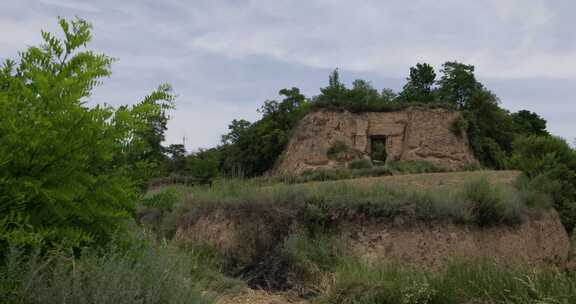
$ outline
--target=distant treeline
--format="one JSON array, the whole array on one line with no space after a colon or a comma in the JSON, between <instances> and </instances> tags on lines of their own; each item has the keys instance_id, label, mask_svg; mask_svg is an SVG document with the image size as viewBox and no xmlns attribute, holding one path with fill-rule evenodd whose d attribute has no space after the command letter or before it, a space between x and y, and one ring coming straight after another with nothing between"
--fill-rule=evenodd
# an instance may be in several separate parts
<instances>
[{"instance_id":1,"label":"distant treeline","mask_svg":"<svg viewBox=\"0 0 576 304\"><path fill-rule=\"evenodd\" d=\"M354 80L350 89L340 79L339 70L330 73L328 86L321 88L319 95L308 98L302 94L298 88L283 89L278 93L284 98L280 101L272 100L265 101L258 111L262 116L258 121L250 122L243 119L233 120L229 126L229 133L223 135L220 146L186 156L182 145L173 145L167 148L172 164L167 171L179 174L198 176L198 180L204 181L218 175L251 177L261 175L270 170L281 155L297 122L308 112L322 110L361 112L375 111L379 112L396 111L413 106L432 108L440 107L463 111L463 118L454 123L455 132L466 132L475 155L485 167L500 169L508 168L514 139L519 136L527 136L531 135L548 136L546 121L537 114L526 110L511 113L500 106L498 97L477 80L474 74L474 66L455 62L445 62L438 77L432 66L425 63L419 63L411 69L402 91L397 93L390 89L376 90L367 80Z\"/></svg>"}]
</instances>

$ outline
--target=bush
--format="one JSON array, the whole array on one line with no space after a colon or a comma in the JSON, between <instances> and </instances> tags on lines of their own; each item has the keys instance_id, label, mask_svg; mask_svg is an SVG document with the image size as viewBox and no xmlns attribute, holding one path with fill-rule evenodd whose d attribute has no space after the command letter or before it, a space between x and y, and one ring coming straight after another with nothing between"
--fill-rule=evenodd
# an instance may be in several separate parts
<instances>
[{"instance_id":1,"label":"bush","mask_svg":"<svg viewBox=\"0 0 576 304\"><path fill-rule=\"evenodd\" d=\"M576 224L576 153L562 138L547 136L531 136L517 138L513 144L514 151L510 161L513 168L521 170L525 176L521 183L523 187L537 192L541 192L548 195L552 200L555 208L559 213L563 223L568 231L572 231Z\"/></svg>"},{"instance_id":2,"label":"bush","mask_svg":"<svg viewBox=\"0 0 576 304\"><path fill-rule=\"evenodd\" d=\"M467 133L468 127L468 122L464 116L460 116L451 122L450 128L453 134L459 137L461 137L465 134Z\"/></svg>"},{"instance_id":3,"label":"bush","mask_svg":"<svg viewBox=\"0 0 576 304\"><path fill-rule=\"evenodd\" d=\"M352 160L348 165L348 168L351 169L367 169L372 167L372 163L370 160L366 159L354 159L356 160Z\"/></svg>"},{"instance_id":4,"label":"bush","mask_svg":"<svg viewBox=\"0 0 576 304\"><path fill-rule=\"evenodd\" d=\"M413 160L408 161L398 161L388 162L387 167L394 173L408 173L412 174L429 173L442 172L446 172L447 170L435 164L425 161Z\"/></svg>"},{"instance_id":5,"label":"bush","mask_svg":"<svg viewBox=\"0 0 576 304\"><path fill-rule=\"evenodd\" d=\"M339 154L348 150L348 145L344 142L340 140L337 140L331 145L327 151L327 156L330 158L334 158Z\"/></svg>"},{"instance_id":6,"label":"bush","mask_svg":"<svg viewBox=\"0 0 576 304\"><path fill-rule=\"evenodd\" d=\"M488 226L505 223L512 225L521 223L520 205L516 198L505 197L502 189L491 185L485 177L480 179L472 180L465 184L463 191L463 197L471 203L472 212L476 222L480 226Z\"/></svg>"},{"instance_id":7,"label":"bush","mask_svg":"<svg viewBox=\"0 0 576 304\"><path fill-rule=\"evenodd\" d=\"M333 271L343 258L344 253L338 241L325 235L318 235L312 238L305 233L301 232L290 235L283 245L283 254L286 258L289 266L289 284L295 288L299 289L299 293L304 294L322 292L328 288L326 279L329 272Z\"/></svg>"},{"instance_id":8,"label":"bush","mask_svg":"<svg viewBox=\"0 0 576 304\"><path fill-rule=\"evenodd\" d=\"M184 193L182 189L178 189L174 186L165 188L154 194L149 194L142 199L137 209L136 219L147 228L149 228L160 237L164 237L171 238L176 231L179 211L177 209L184 197Z\"/></svg>"},{"instance_id":9,"label":"bush","mask_svg":"<svg viewBox=\"0 0 576 304\"><path fill-rule=\"evenodd\" d=\"M182 197L182 193L175 188L171 187L160 190L160 192L153 194L143 198L141 202L142 205L149 208L156 208L162 211L170 211L174 208L175 204L179 202Z\"/></svg>"},{"instance_id":10,"label":"bush","mask_svg":"<svg viewBox=\"0 0 576 304\"><path fill-rule=\"evenodd\" d=\"M44 303L73 303L77 304L112 303L159 303L213 303L202 296L190 274L194 269L189 257L168 247L144 243L124 251L110 247L106 252L84 251L78 258L64 250L57 250L45 256L39 255L24 255L19 249L11 249L5 261L0 267L0 301L11 304Z\"/></svg>"}]
</instances>

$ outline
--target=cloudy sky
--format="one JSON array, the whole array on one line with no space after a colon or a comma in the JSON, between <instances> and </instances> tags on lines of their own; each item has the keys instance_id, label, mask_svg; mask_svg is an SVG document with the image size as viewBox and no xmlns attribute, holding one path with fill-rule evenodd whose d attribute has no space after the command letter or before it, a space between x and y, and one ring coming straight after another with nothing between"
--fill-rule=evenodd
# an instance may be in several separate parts
<instances>
[{"instance_id":1,"label":"cloudy sky","mask_svg":"<svg viewBox=\"0 0 576 304\"><path fill-rule=\"evenodd\" d=\"M173 112L167 136L168 143L180 143L185 135L188 150L216 145L233 118L258 119L256 110L264 100L277 98L278 89L297 86L308 96L318 94L318 88L326 85L328 73L336 67L340 68L344 79L348 83L357 78L369 80L377 88L401 89L410 66L418 62L428 62L438 68L445 61L456 60L476 66L477 78L501 98L504 107L514 111L521 109L535 111L547 119L550 131L571 141L576 137L576 107L574 90L576 86L576 0L420 0L407 1L281 0L139 0L0 0L0 59L14 58L19 50L40 43L40 29L57 32L57 17L82 17L94 25L92 48L120 60L113 65L113 76L98 88L90 102L116 105L135 103L162 82L172 83L177 95L177 110Z\"/></svg>"}]
</instances>

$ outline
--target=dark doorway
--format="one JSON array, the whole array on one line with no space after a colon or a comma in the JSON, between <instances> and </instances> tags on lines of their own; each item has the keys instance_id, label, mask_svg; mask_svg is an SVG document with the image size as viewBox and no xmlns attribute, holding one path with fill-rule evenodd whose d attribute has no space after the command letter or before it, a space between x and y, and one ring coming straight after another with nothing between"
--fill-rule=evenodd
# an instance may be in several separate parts
<instances>
[{"instance_id":1,"label":"dark doorway","mask_svg":"<svg viewBox=\"0 0 576 304\"><path fill-rule=\"evenodd\" d=\"M386 137L384 136L373 136L369 139L371 139L371 157L372 161L376 164L383 164L385 163L387 158L386 141Z\"/></svg>"}]
</instances>

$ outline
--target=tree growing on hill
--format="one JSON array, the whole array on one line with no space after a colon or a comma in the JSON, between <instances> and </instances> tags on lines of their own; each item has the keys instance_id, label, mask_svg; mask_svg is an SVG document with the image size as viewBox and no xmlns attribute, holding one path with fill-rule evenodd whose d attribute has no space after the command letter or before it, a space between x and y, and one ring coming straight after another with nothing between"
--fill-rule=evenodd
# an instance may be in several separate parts
<instances>
[{"instance_id":1,"label":"tree growing on hill","mask_svg":"<svg viewBox=\"0 0 576 304\"><path fill-rule=\"evenodd\" d=\"M442 67L442 76L438 83L438 95L439 101L454 104L460 109L465 110L469 109L471 100L473 96L484 88L482 84L476 80L474 73L475 69L473 65L468 65L457 62L445 62Z\"/></svg>"},{"instance_id":2,"label":"tree growing on hill","mask_svg":"<svg viewBox=\"0 0 576 304\"><path fill-rule=\"evenodd\" d=\"M276 160L282 152L289 139L289 132L307 111L305 97L297 87L289 89L284 89L279 92L284 98L281 102L273 101L266 101L259 111L263 116L260 120L252 124L244 120L234 120L229 127L230 133L223 135L223 144L221 148L221 164L223 171L227 174L249 176L259 175L272 168Z\"/></svg>"},{"instance_id":3,"label":"tree growing on hill","mask_svg":"<svg viewBox=\"0 0 576 304\"><path fill-rule=\"evenodd\" d=\"M110 75L110 66L114 59L82 48L91 41L91 25L79 19L69 22L61 18L60 25L65 37L61 39L50 33L42 32L44 43L38 47L32 47L21 53L18 61L7 60L0 70L0 186L0 252L9 244L46 246L63 242L73 246L95 243L105 243L130 215L144 171L151 169L165 128L164 112L173 106L169 86L162 86L135 106L115 108L105 105L90 106L85 102L102 79Z\"/></svg>"},{"instance_id":4,"label":"tree growing on hill","mask_svg":"<svg viewBox=\"0 0 576 304\"><path fill-rule=\"evenodd\" d=\"M518 137L513 144L514 147L511 159L511 164L513 168L521 170L525 176L524 185L529 191L546 193L551 197L555 208L559 213L563 223L568 231L572 231L576 225L576 151L564 140L558 137L550 136L540 136L532 135Z\"/></svg>"},{"instance_id":5,"label":"tree growing on hill","mask_svg":"<svg viewBox=\"0 0 576 304\"><path fill-rule=\"evenodd\" d=\"M401 101L410 102L429 103L437 101L434 86L436 82L436 74L433 67L426 63L417 63L416 67L411 67L409 76L406 80L408 82L404 85L403 90L400 94Z\"/></svg>"},{"instance_id":6,"label":"tree growing on hill","mask_svg":"<svg viewBox=\"0 0 576 304\"><path fill-rule=\"evenodd\" d=\"M545 136L550 135L546 129L547 121L534 112L531 112L527 110L522 110L515 113L511 114L512 119L516 126L516 130L519 134L526 135L530 135Z\"/></svg>"}]
</instances>

